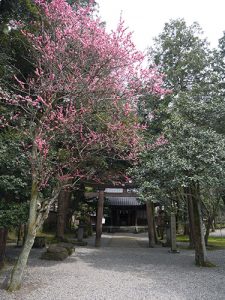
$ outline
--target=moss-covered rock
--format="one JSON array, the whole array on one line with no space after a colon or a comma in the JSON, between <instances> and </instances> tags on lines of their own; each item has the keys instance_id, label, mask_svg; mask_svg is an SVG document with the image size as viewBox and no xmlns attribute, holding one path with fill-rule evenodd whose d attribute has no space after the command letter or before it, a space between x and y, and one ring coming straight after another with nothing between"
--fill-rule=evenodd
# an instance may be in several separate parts
<instances>
[{"instance_id":1,"label":"moss-covered rock","mask_svg":"<svg viewBox=\"0 0 225 300\"><path fill-rule=\"evenodd\" d=\"M47 249L47 251L46 252L42 254L41 259L51 260L60 261L64 260L65 259L69 256L68 250L64 247L57 245L50 245Z\"/></svg>"},{"instance_id":2,"label":"moss-covered rock","mask_svg":"<svg viewBox=\"0 0 225 300\"><path fill-rule=\"evenodd\" d=\"M66 249L69 255L71 255L74 251L75 253L75 248L74 244L70 243L60 242L62 243L57 244L57 246L62 247Z\"/></svg>"},{"instance_id":3,"label":"moss-covered rock","mask_svg":"<svg viewBox=\"0 0 225 300\"><path fill-rule=\"evenodd\" d=\"M47 252L52 253L58 253L67 251L65 247L60 246L57 244L55 245L51 245L47 248Z\"/></svg>"},{"instance_id":4,"label":"moss-covered rock","mask_svg":"<svg viewBox=\"0 0 225 300\"><path fill-rule=\"evenodd\" d=\"M68 252L66 251L62 252L46 252L42 254L41 259L50 260L58 261L62 261L68 257Z\"/></svg>"}]
</instances>

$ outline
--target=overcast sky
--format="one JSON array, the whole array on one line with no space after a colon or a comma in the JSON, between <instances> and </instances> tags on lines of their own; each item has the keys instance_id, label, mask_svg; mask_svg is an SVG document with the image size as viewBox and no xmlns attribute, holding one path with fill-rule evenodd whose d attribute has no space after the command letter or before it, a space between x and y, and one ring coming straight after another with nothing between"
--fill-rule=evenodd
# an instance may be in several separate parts
<instances>
[{"instance_id":1,"label":"overcast sky","mask_svg":"<svg viewBox=\"0 0 225 300\"><path fill-rule=\"evenodd\" d=\"M127 26L134 32L133 39L137 46L141 50L145 50L148 46L152 44L152 38L158 35L162 31L164 23L170 19L179 18L184 18L189 25L195 21L199 23L203 30L205 36L213 47L217 47L217 42L225 30L225 0L153 0L102 0L97 0L99 6L99 11L102 18L107 24L107 29L115 29L119 19L121 12Z\"/></svg>"}]
</instances>

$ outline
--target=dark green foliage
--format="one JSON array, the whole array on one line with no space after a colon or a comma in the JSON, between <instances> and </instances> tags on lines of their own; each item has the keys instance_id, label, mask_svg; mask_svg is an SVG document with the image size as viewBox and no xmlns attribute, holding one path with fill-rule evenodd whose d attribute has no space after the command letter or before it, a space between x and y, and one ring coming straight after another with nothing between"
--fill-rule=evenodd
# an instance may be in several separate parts
<instances>
[{"instance_id":1,"label":"dark green foliage","mask_svg":"<svg viewBox=\"0 0 225 300\"><path fill-rule=\"evenodd\" d=\"M14 20L18 21L22 23L26 26L29 22L37 20L39 16L39 12L36 6L32 0L17 0L19 1L11 0L2 0L0 3L0 46L1 44L0 53L0 84L6 88L6 87L10 90L12 90L14 81L14 77L12 75L16 74L18 78L19 78L25 81L26 79L33 70L33 61L31 50L26 38L20 31L17 24L14 24ZM37 30L34 25L33 30Z\"/></svg>"},{"instance_id":2,"label":"dark green foliage","mask_svg":"<svg viewBox=\"0 0 225 300\"><path fill-rule=\"evenodd\" d=\"M93 1L88 0L67 0L67 2L71 5L76 7L76 5L80 5L80 6L84 7L90 4L90 2L92 2ZM96 3L94 0L93 3L93 5L96 5Z\"/></svg>"},{"instance_id":3,"label":"dark green foliage","mask_svg":"<svg viewBox=\"0 0 225 300\"><path fill-rule=\"evenodd\" d=\"M17 133L11 130L3 130L0 134L0 226L8 228L15 227L19 225L27 222L28 216L28 208L29 206L27 202L29 198L30 194L29 195L31 178L29 170L29 163L26 156L25 151L21 145L22 134Z\"/></svg>"},{"instance_id":4,"label":"dark green foliage","mask_svg":"<svg viewBox=\"0 0 225 300\"><path fill-rule=\"evenodd\" d=\"M22 135L9 130L1 131L0 138L0 187L1 199L6 198L4 199L15 201L23 201L29 199L29 193L30 187L31 177L29 169L29 163L26 155L26 151L21 144Z\"/></svg>"},{"instance_id":5,"label":"dark green foliage","mask_svg":"<svg viewBox=\"0 0 225 300\"><path fill-rule=\"evenodd\" d=\"M0 227L4 227L9 228L17 227L18 225L26 223L28 219L28 214L29 204L24 202L23 203L19 203L2 201L0 203Z\"/></svg>"},{"instance_id":6,"label":"dark green foliage","mask_svg":"<svg viewBox=\"0 0 225 300\"><path fill-rule=\"evenodd\" d=\"M173 92L162 99L157 99L146 96L140 107L140 115L146 119L149 128L145 134L146 144L153 144L150 148L142 154L140 167L135 170L136 179L139 183L142 197L146 200L160 201L164 204L182 198L183 188L194 182L200 184L202 190L205 187L218 188L222 186L225 177L225 142L223 132L224 128L223 124L225 117L224 100L221 96L222 92L218 87L219 72L213 73L219 56L210 50L206 41L200 37L201 31L199 25L195 23L188 27L184 20L177 19L165 24L163 32L155 39L155 43L149 52L149 63L157 65L161 72L165 74L165 86ZM157 139L162 133L167 143L160 147L154 144ZM147 118L152 114L153 118Z\"/></svg>"},{"instance_id":7,"label":"dark green foliage","mask_svg":"<svg viewBox=\"0 0 225 300\"><path fill-rule=\"evenodd\" d=\"M0 24L4 24L11 20L15 19L16 20L30 20L35 18L38 14L38 10L36 6L32 0L1 0L0 3Z\"/></svg>"},{"instance_id":8,"label":"dark green foliage","mask_svg":"<svg viewBox=\"0 0 225 300\"><path fill-rule=\"evenodd\" d=\"M182 19L175 19L165 24L163 31L155 40L155 44L149 51L149 60L150 64L156 64L165 76L165 83L168 88L172 89L173 95L178 93L180 91L189 91L193 84L200 84L204 78L206 70L209 49L206 41L200 38L202 31L200 27L197 23L193 23L191 26L187 26L185 21Z\"/></svg>"}]
</instances>

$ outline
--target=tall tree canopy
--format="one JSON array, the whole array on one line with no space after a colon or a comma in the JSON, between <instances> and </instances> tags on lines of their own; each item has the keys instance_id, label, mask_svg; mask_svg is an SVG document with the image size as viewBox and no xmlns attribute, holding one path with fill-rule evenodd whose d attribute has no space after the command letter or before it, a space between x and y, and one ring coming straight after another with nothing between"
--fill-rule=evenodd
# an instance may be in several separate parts
<instances>
[{"instance_id":1,"label":"tall tree canopy","mask_svg":"<svg viewBox=\"0 0 225 300\"><path fill-rule=\"evenodd\" d=\"M203 235L200 231L201 223L200 198L205 188L215 189L220 187L224 179L224 153L225 148L224 137L218 129L219 114L216 118L212 117L224 106L224 101L220 96L218 76L213 70L215 66L215 58L206 41L201 38L201 30L198 24L187 26L184 20L177 19L165 24L163 32L155 39L155 43L149 52L149 61L151 66L156 65L165 76L165 86L171 89L171 93L167 95L159 102L156 97L145 96L145 100L140 107L141 114L155 130L149 129L146 134L146 144L151 145L155 139L155 146L148 147L142 156L142 161L136 171L136 177L140 184L143 197L152 201L158 201L163 199L162 203L170 206L173 202L183 197L183 194L192 195L194 206L194 213L199 214L195 216L196 232L196 264L204 265L206 258L204 247ZM161 140L162 147L158 145Z\"/></svg>"}]
</instances>

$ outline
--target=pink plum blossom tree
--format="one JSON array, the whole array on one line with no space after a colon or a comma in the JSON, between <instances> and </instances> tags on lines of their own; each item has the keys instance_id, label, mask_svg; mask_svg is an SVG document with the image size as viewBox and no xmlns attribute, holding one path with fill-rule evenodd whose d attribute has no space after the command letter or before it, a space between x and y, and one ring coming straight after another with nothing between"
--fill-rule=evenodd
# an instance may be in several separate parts
<instances>
[{"instance_id":1,"label":"pink plum blossom tree","mask_svg":"<svg viewBox=\"0 0 225 300\"><path fill-rule=\"evenodd\" d=\"M43 223L47 216L52 203L57 197L61 188L71 180L94 175L84 167L84 163L88 161L91 156L105 154L128 160L136 159L140 143L139 131L143 129L138 123L136 108L139 97L146 93L153 93L162 94L166 92L161 88L162 78L155 69L146 69L142 67L144 58L143 53L137 51L128 32L121 20L115 32L107 33L100 19L94 16L92 5L85 8L79 7L75 10L64 0L35 0L36 4L41 13L41 20L32 25L39 29L34 33L22 27L22 31L32 46L35 68L34 73L26 80L15 77L17 88L10 92L0 90L1 102L13 107L15 113L8 122L2 119L2 126L11 126L23 132L27 141L25 147L30 163L31 169L32 183L28 229L25 245L12 272L8 288L11 291L20 288L24 271L37 231ZM51 189L51 194L47 196L45 191Z\"/></svg>"}]
</instances>

